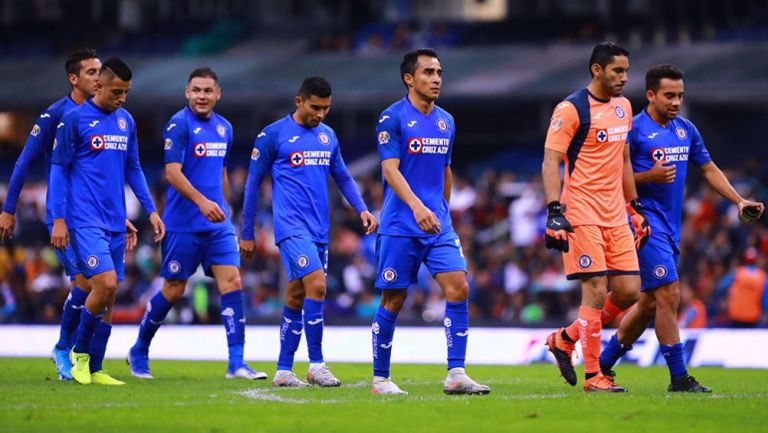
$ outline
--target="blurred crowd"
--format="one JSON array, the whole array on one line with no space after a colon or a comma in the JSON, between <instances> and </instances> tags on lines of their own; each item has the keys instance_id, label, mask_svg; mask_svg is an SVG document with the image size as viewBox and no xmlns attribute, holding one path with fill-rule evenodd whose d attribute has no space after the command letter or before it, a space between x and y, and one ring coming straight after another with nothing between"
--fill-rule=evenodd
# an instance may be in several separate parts
<instances>
[{"instance_id":1,"label":"blurred crowd","mask_svg":"<svg viewBox=\"0 0 768 433\"><path fill-rule=\"evenodd\" d=\"M575 319L581 295L578 284L565 278L559 253L544 248L545 205L541 179L519 179L514 173L489 170L469 176L456 175L450 204L455 229L460 236L469 271L471 320L474 325L555 326ZM748 258L763 270L768 252L768 230L764 223L740 224L735 206L721 198L705 184L690 188L685 200L680 262L681 294L680 320L683 327L728 326L729 286L748 246L755 247ZM45 207L45 184L30 183L24 188L17 212L17 228L14 238L0 247L0 323L56 323L69 286L51 246L44 221ZM375 235L363 236L360 220L331 183L332 225L328 271L328 293L325 312L328 324L369 324L380 301L375 286ZM273 237L270 180L262 184L257 222L257 258L242 261L241 271L248 323L276 323L281 313L283 290L287 282ZM140 229L139 247L126 254L126 275L118 290L114 319L115 323L139 323L148 299L161 288L159 245L153 244L148 223L133 195L127 191L128 216ZM218 323L219 299L214 283L199 270L190 280L184 298L167 318L169 323ZM418 324L442 321L444 302L439 287L423 267L400 316L403 323ZM381 207L383 191L378 171L357 178L368 207L378 216ZM238 167L230 175L230 201L236 226L240 227L246 170ZM755 178L734 170L726 173L743 195L765 200L766 192L760 189ZM156 202L162 210L167 185L157 181L151 189ZM4 199L6 185L0 185L0 199Z\"/></svg>"}]
</instances>

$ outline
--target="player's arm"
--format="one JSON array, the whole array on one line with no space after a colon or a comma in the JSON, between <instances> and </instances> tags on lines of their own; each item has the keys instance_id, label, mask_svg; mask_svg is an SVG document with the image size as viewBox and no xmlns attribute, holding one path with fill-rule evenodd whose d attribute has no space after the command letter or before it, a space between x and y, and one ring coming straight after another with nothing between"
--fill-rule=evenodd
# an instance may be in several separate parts
<instances>
[{"instance_id":1,"label":"player's arm","mask_svg":"<svg viewBox=\"0 0 768 433\"><path fill-rule=\"evenodd\" d=\"M251 155L251 159L245 185L243 209L243 217L242 227L239 245L240 252L244 257L249 258L252 256L255 250L255 222L259 201L259 190L263 180L271 170L275 157L277 144L273 138L272 132L262 131L256 138Z\"/></svg>"},{"instance_id":2,"label":"player's arm","mask_svg":"<svg viewBox=\"0 0 768 433\"><path fill-rule=\"evenodd\" d=\"M622 184L624 197L627 203L626 207L633 229L636 249L642 248L647 242L651 233L651 228L645 216L643 207L638 197L635 181L635 177L630 158L630 147L629 143L625 143L623 155L624 165L623 163Z\"/></svg>"},{"instance_id":3,"label":"player's arm","mask_svg":"<svg viewBox=\"0 0 768 433\"><path fill-rule=\"evenodd\" d=\"M414 218L422 230L427 233L440 233L441 229L440 222L432 211L426 207L420 199L415 194L399 170L400 159L391 158L382 161L382 169L385 180L400 199L409 206L413 213Z\"/></svg>"},{"instance_id":4,"label":"player's arm","mask_svg":"<svg viewBox=\"0 0 768 433\"><path fill-rule=\"evenodd\" d=\"M338 144L333 153L330 165L330 172L343 196L357 212L361 219L363 226L366 230L366 234L371 234L377 229L378 223L374 215L370 213L362 198L356 183L348 170L341 154L340 148Z\"/></svg>"},{"instance_id":5,"label":"player's arm","mask_svg":"<svg viewBox=\"0 0 768 433\"><path fill-rule=\"evenodd\" d=\"M446 166L444 170L444 189L443 193L446 203L450 203L452 187L452 183L453 179L452 172L450 166Z\"/></svg>"},{"instance_id":6,"label":"player's arm","mask_svg":"<svg viewBox=\"0 0 768 433\"><path fill-rule=\"evenodd\" d=\"M64 249L69 243L69 234L65 219L66 213L66 200L70 186L70 167L74 160L79 135L78 122L80 117L74 114L69 116L65 116L56 128L56 136L54 140L49 183L49 192L50 206L53 220L53 226L51 236L51 243L55 248Z\"/></svg>"},{"instance_id":7,"label":"player's arm","mask_svg":"<svg viewBox=\"0 0 768 433\"><path fill-rule=\"evenodd\" d=\"M195 188L188 179L182 172L182 164L178 162L170 162L165 165L165 174L167 182L184 197L193 202L199 209L202 214L211 222L220 222L225 220L225 215L223 211L215 201L209 199Z\"/></svg>"},{"instance_id":8,"label":"player's arm","mask_svg":"<svg viewBox=\"0 0 768 433\"><path fill-rule=\"evenodd\" d=\"M751 220L759 218L762 214L764 210L764 203L751 201L744 198L738 193L719 168L714 162L710 161L700 167L703 176L712 188L722 196L737 205L740 219Z\"/></svg>"},{"instance_id":9,"label":"player's arm","mask_svg":"<svg viewBox=\"0 0 768 433\"><path fill-rule=\"evenodd\" d=\"M158 243L165 235L165 226L156 209L151 196L144 173L140 164L135 126L134 126L128 145L128 152L126 160L126 179L131 188L144 209L149 216L149 220L153 227L155 235L153 239Z\"/></svg>"}]
</instances>

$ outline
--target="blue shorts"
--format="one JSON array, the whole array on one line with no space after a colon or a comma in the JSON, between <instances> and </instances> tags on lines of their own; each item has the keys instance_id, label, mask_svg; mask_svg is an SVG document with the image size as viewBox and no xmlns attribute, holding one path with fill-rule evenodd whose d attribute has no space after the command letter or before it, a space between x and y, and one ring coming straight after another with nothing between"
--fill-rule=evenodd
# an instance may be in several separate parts
<instances>
[{"instance_id":1,"label":"blue shorts","mask_svg":"<svg viewBox=\"0 0 768 433\"><path fill-rule=\"evenodd\" d=\"M67 276L74 282L75 275L82 274L77 264L77 258L70 242L70 244L63 251L54 247L54 251ZM48 224L49 236L52 232L53 224Z\"/></svg>"},{"instance_id":2,"label":"blue shorts","mask_svg":"<svg viewBox=\"0 0 768 433\"><path fill-rule=\"evenodd\" d=\"M202 263L205 274L212 277L211 266L218 265L240 266L240 258L236 236L232 224L219 229L202 232L167 232L162 242L162 255L163 261L160 275L167 280L185 280L195 273L198 266Z\"/></svg>"},{"instance_id":3,"label":"blue shorts","mask_svg":"<svg viewBox=\"0 0 768 433\"><path fill-rule=\"evenodd\" d=\"M679 259L680 253L678 246L671 236L664 233L659 233L652 231L651 235L647 243L644 247L637 251L639 261L641 280L641 290L644 292L653 290L659 287L673 282L678 280L677 265Z\"/></svg>"},{"instance_id":4,"label":"blue shorts","mask_svg":"<svg viewBox=\"0 0 768 433\"><path fill-rule=\"evenodd\" d=\"M328 244L315 242L310 238L302 236L293 236L285 239L279 242L278 246L280 253L289 281L299 279L313 272L321 269L327 274L328 252Z\"/></svg>"},{"instance_id":5,"label":"blue shorts","mask_svg":"<svg viewBox=\"0 0 768 433\"><path fill-rule=\"evenodd\" d=\"M418 271L422 261L433 276L440 273L459 271L466 272L466 263L458 235L453 231L434 236L426 237L415 237L384 235L377 235L376 251L377 271L376 287L380 289L403 289L417 282Z\"/></svg>"},{"instance_id":6,"label":"blue shorts","mask_svg":"<svg viewBox=\"0 0 768 433\"><path fill-rule=\"evenodd\" d=\"M77 265L84 277L89 279L98 274L110 271L116 271L118 281L122 281L124 276L125 236L125 231L114 232L95 227L84 227L70 230L71 245L77 259Z\"/></svg>"}]
</instances>

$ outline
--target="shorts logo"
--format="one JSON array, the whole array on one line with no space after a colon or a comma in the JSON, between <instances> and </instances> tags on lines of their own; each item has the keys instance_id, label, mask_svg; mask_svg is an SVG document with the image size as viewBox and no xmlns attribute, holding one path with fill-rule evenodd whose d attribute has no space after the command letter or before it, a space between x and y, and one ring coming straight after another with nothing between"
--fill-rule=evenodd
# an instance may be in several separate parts
<instances>
[{"instance_id":1,"label":"shorts logo","mask_svg":"<svg viewBox=\"0 0 768 433\"><path fill-rule=\"evenodd\" d=\"M33 136L38 136L41 131L41 128L38 126L40 125L35 124L32 129L30 133Z\"/></svg>"},{"instance_id":2,"label":"shorts logo","mask_svg":"<svg viewBox=\"0 0 768 433\"><path fill-rule=\"evenodd\" d=\"M592 259L587 255L581 255L579 258L578 262L581 267L585 269L587 269L591 266L592 262Z\"/></svg>"},{"instance_id":3,"label":"shorts logo","mask_svg":"<svg viewBox=\"0 0 768 433\"><path fill-rule=\"evenodd\" d=\"M450 318L446 317L444 320L444 325L446 328L450 328L452 326L452 322Z\"/></svg>"},{"instance_id":4,"label":"shorts logo","mask_svg":"<svg viewBox=\"0 0 768 433\"><path fill-rule=\"evenodd\" d=\"M653 273L655 278L659 279L663 279L667 274L667 268L663 265L656 265L653 269Z\"/></svg>"},{"instance_id":5,"label":"shorts logo","mask_svg":"<svg viewBox=\"0 0 768 433\"><path fill-rule=\"evenodd\" d=\"M172 140L170 138L166 138L164 141L164 150L169 150L172 148L173 144Z\"/></svg>"},{"instance_id":6,"label":"shorts logo","mask_svg":"<svg viewBox=\"0 0 768 433\"><path fill-rule=\"evenodd\" d=\"M259 159L260 155L260 151L256 148L252 149L251 158L253 161L257 161Z\"/></svg>"},{"instance_id":7,"label":"shorts logo","mask_svg":"<svg viewBox=\"0 0 768 433\"><path fill-rule=\"evenodd\" d=\"M422 147L422 142L420 138L411 138L408 143L408 153L410 154L414 154L421 153Z\"/></svg>"},{"instance_id":8,"label":"shorts logo","mask_svg":"<svg viewBox=\"0 0 768 433\"><path fill-rule=\"evenodd\" d=\"M389 142L390 138L390 134L386 131L381 131L378 135L378 143L381 144L386 144Z\"/></svg>"},{"instance_id":9,"label":"shorts logo","mask_svg":"<svg viewBox=\"0 0 768 433\"><path fill-rule=\"evenodd\" d=\"M596 136L596 140L601 143L606 142L608 138L608 134L606 130L602 129L597 131Z\"/></svg>"},{"instance_id":10,"label":"shorts logo","mask_svg":"<svg viewBox=\"0 0 768 433\"><path fill-rule=\"evenodd\" d=\"M292 152L289 157L291 166L294 167L302 166L304 165L304 161L303 152Z\"/></svg>"},{"instance_id":11,"label":"shorts logo","mask_svg":"<svg viewBox=\"0 0 768 433\"><path fill-rule=\"evenodd\" d=\"M666 154L664 149L662 148L653 148L651 152L651 156L654 161L665 161L666 159Z\"/></svg>"},{"instance_id":12,"label":"shorts logo","mask_svg":"<svg viewBox=\"0 0 768 433\"><path fill-rule=\"evenodd\" d=\"M226 128L222 125L218 125L216 129L216 130L218 134L221 138L225 138L226 134Z\"/></svg>"},{"instance_id":13,"label":"shorts logo","mask_svg":"<svg viewBox=\"0 0 768 433\"><path fill-rule=\"evenodd\" d=\"M687 135L687 133L685 129L681 127L677 127L675 131L676 134L679 139L682 140L686 139Z\"/></svg>"},{"instance_id":14,"label":"shorts logo","mask_svg":"<svg viewBox=\"0 0 768 433\"><path fill-rule=\"evenodd\" d=\"M446 132L448 129L448 125L446 121L442 119L438 119L436 123L436 125L439 131L444 132Z\"/></svg>"},{"instance_id":15,"label":"shorts logo","mask_svg":"<svg viewBox=\"0 0 768 433\"><path fill-rule=\"evenodd\" d=\"M623 119L625 116L625 112L620 106L616 106L615 109L615 114L618 119Z\"/></svg>"},{"instance_id":16,"label":"shorts logo","mask_svg":"<svg viewBox=\"0 0 768 433\"><path fill-rule=\"evenodd\" d=\"M307 267L309 263L309 258L305 255L301 255L297 257L297 265L302 269Z\"/></svg>"},{"instance_id":17,"label":"shorts logo","mask_svg":"<svg viewBox=\"0 0 768 433\"><path fill-rule=\"evenodd\" d=\"M104 149L104 140L102 135L95 135L90 138L90 144L92 149L98 151L100 151Z\"/></svg>"},{"instance_id":18,"label":"shorts logo","mask_svg":"<svg viewBox=\"0 0 768 433\"><path fill-rule=\"evenodd\" d=\"M377 321L372 324L372 332L377 335L379 334L380 330L380 326Z\"/></svg>"},{"instance_id":19,"label":"shorts logo","mask_svg":"<svg viewBox=\"0 0 768 433\"><path fill-rule=\"evenodd\" d=\"M397 279L397 275L396 271L392 268L387 268L383 270L382 274L382 278L387 282L393 282Z\"/></svg>"},{"instance_id":20,"label":"shorts logo","mask_svg":"<svg viewBox=\"0 0 768 433\"><path fill-rule=\"evenodd\" d=\"M320 143L324 145L328 145L330 141L329 137L326 133L322 132L321 132L317 137Z\"/></svg>"},{"instance_id":21,"label":"shorts logo","mask_svg":"<svg viewBox=\"0 0 768 433\"><path fill-rule=\"evenodd\" d=\"M87 263L86 263L89 269L95 269L99 264L99 260L95 255L91 255L87 257Z\"/></svg>"},{"instance_id":22,"label":"shorts logo","mask_svg":"<svg viewBox=\"0 0 768 433\"><path fill-rule=\"evenodd\" d=\"M169 272L173 274L178 274L181 270L181 266L179 262L174 260L173 260L169 262L168 267Z\"/></svg>"},{"instance_id":23,"label":"shorts logo","mask_svg":"<svg viewBox=\"0 0 768 433\"><path fill-rule=\"evenodd\" d=\"M127 129L127 122L124 117L119 117L117 120L118 128L123 131L126 131Z\"/></svg>"},{"instance_id":24,"label":"shorts logo","mask_svg":"<svg viewBox=\"0 0 768 433\"><path fill-rule=\"evenodd\" d=\"M205 143L198 143L194 145L194 155L197 157L201 157L205 156L207 152L207 148Z\"/></svg>"}]
</instances>

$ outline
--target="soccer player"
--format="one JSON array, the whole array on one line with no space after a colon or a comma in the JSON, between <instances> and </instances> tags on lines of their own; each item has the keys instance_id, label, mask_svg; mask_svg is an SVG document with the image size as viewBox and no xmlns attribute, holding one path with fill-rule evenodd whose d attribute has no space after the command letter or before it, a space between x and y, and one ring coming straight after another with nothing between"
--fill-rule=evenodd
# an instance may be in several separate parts
<instances>
[{"instance_id":1,"label":"soccer player","mask_svg":"<svg viewBox=\"0 0 768 433\"><path fill-rule=\"evenodd\" d=\"M468 298L469 286L466 279L466 265L458 235L453 231L448 204L452 185L451 154L455 132L453 116L436 105L442 85L442 69L437 53L430 49L419 49L405 54L400 67L400 76L407 90L407 95L383 111L377 124L377 139L383 174L384 198L381 215L382 223L376 243L377 267L376 287L382 291L381 303L372 323L373 371L372 394L407 394L390 379L390 363L395 322L406 299L408 286L416 282L418 269L424 262L442 289L446 299L444 326L447 342L448 373L444 383L444 391L449 394L488 394L491 388L479 384L466 375L464 367L468 335Z\"/></svg>"},{"instance_id":2,"label":"soccer player","mask_svg":"<svg viewBox=\"0 0 768 433\"><path fill-rule=\"evenodd\" d=\"M699 167L704 178L719 194L737 205L740 218L752 219L761 216L765 205L741 197L710 157L699 132L693 123L679 115L684 96L684 76L682 71L668 64L650 68L646 74L646 95L649 105L633 119L633 127L628 139L639 197L653 230L645 247L638 252L642 284L642 292L636 307L623 318L618 330L611 338L601 356L600 363L603 374L613 376L611 369L620 357L629 350L655 316L655 331L670 372L671 382L667 390L671 392L712 392L709 388L698 383L687 371L678 329L677 315L680 297L680 286L676 267L680 253L679 245L686 173L689 161Z\"/></svg>"},{"instance_id":3,"label":"soccer player","mask_svg":"<svg viewBox=\"0 0 768 433\"><path fill-rule=\"evenodd\" d=\"M41 114L34 125L13 170L3 211L0 215L0 241L12 236L15 226L15 214L17 201L31 166L35 161L44 160L46 169L46 180L50 179L50 165L56 128L64 114L92 97L96 90L98 75L101 63L96 50L88 48L74 51L65 61L65 69L71 89L68 95L54 103ZM55 249L59 261L71 282L71 292L68 296L63 308L59 340L54 346L52 356L60 380L71 380L71 364L69 360L69 352L74 344L73 336L78 325L85 298L90 290L90 283L82 274L78 268L73 249L68 247L62 250ZM135 246L136 238L136 228L126 219L128 241L125 248ZM97 333L103 336L112 321L109 311L97 327ZM50 193L46 198L46 221L50 235L53 225L50 206ZM91 362L98 363L99 358L103 358L105 352L96 350Z\"/></svg>"},{"instance_id":4,"label":"soccer player","mask_svg":"<svg viewBox=\"0 0 768 433\"><path fill-rule=\"evenodd\" d=\"M163 261L161 274L165 279L163 287L148 303L136 343L130 350L127 358L133 377L151 379L148 354L151 341L174 303L182 297L188 280L201 263L207 275L214 277L221 296L221 314L228 344L229 360L225 378L266 379L267 374L251 369L243 360L245 337L245 322L239 269L240 259L235 231L230 219L230 207L226 199L228 192L227 164L233 143L233 128L228 120L213 111L222 95L217 75L211 68L200 68L191 71L185 90L187 106L173 115L166 125L164 133L165 165L166 178L170 185L163 217L168 233L162 244Z\"/></svg>"},{"instance_id":5,"label":"soccer player","mask_svg":"<svg viewBox=\"0 0 768 433\"><path fill-rule=\"evenodd\" d=\"M608 41L595 45L589 61L591 80L588 86L570 95L554 109L545 144L542 174L547 202L546 247L562 251L565 272L569 280L580 280L582 299L577 320L547 337L547 346L555 357L562 375L572 387L578 382L571 360L575 342L581 340L585 370L584 392L625 392L623 388L613 382L612 377L601 374L599 363L602 325L611 321L638 299L640 286L639 269L636 251L646 240L650 229L637 196L626 138L632 126L631 104L621 93L628 79L629 51ZM561 179L559 165L565 161L565 177L561 196ZM627 221L628 211L635 231L634 239ZM609 285L612 293L606 295Z\"/></svg>"},{"instance_id":6,"label":"soccer player","mask_svg":"<svg viewBox=\"0 0 768 433\"><path fill-rule=\"evenodd\" d=\"M331 107L331 85L323 77L311 77L304 80L295 99L295 112L267 126L257 137L252 153L245 191L242 236L239 249L246 258L251 257L255 248L255 219L260 184L266 175L272 175L275 242L279 249L289 282L280 330L280 353L272 385L282 387L299 387L308 385L292 372L294 357L304 328L306 335L310 365L306 382L323 387L335 387L341 384L324 363L322 348L323 326L323 303L325 299L329 225L328 178L330 173L345 198L359 214L367 235L374 232L378 225L376 218L369 212L342 158L339 142L333 129L323 123Z\"/></svg>"},{"instance_id":7,"label":"soccer player","mask_svg":"<svg viewBox=\"0 0 768 433\"><path fill-rule=\"evenodd\" d=\"M70 353L72 378L82 384L120 385L124 383L106 374L100 364L90 367L91 349L94 341L99 341L105 348L112 327L107 327L103 334L96 331L102 316L113 304L118 281L122 280L124 271L125 229L126 212L124 187L126 179L149 216L155 232L155 241L159 241L165 234L164 224L155 210L138 157L138 145L134 120L127 111L121 108L131 87L132 72L124 62L115 57L103 63L98 76L97 90L94 97L64 115L58 125L53 147L50 183L51 215L53 219L52 240L54 247L64 250L71 241L79 269L91 283L91 291L86 298L77 331L75 344Z\"/></svg>"}]
</instances>

